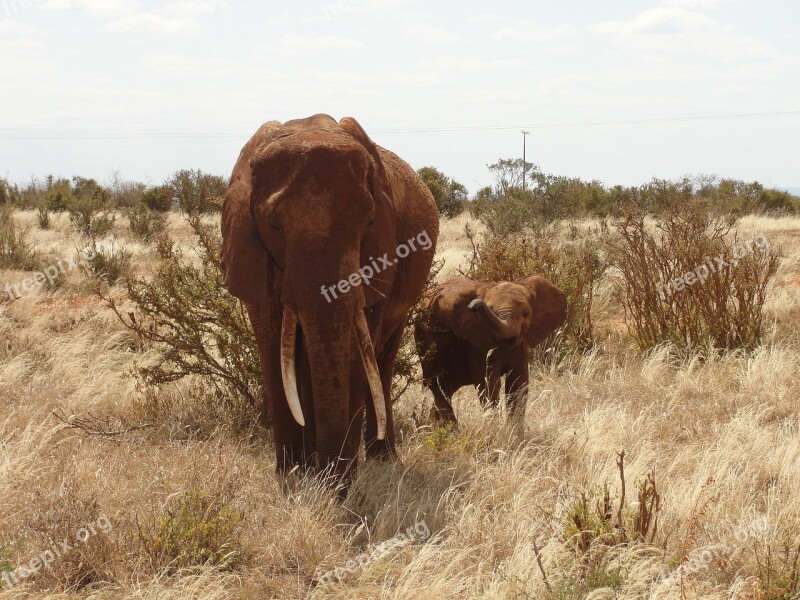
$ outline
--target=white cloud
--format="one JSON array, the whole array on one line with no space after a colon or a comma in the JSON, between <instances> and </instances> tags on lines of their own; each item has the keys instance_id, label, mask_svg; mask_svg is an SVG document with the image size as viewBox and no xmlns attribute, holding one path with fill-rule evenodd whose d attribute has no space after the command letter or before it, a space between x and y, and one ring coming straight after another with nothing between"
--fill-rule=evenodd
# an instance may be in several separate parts
<instances>
[{"instance_id":1,"label":"white cloud","mask_svg":"<svg viewBox=\"0 0 800 600\"><path fill-rule=\"evenodd\" d=\"M404 33L419 39L421 41L431 43L453 43L462 40L460 36L443 27L426 23L414 22L410 22L401 26L400 30Z\"/></svg>"},{"instance_id":2,"label":"white cloud","mask_svg":"<svg viewBox=\"0 0 800 600\"><path fill-rule=\"evenodd\" d=\"M669 7L689 9L697 9L704 10L717 8L729 0L663 0L661 5Z\"/></svg>"},{"instance_id":3,"label":"white cloud","mask_svg":"<svg viewBox=\"0 0 800 600\"><path fill-rule=\"evenodd\" d=\"M664 7L659 7L638 13L633 19L626 21L606 21L590 26L590 30L601 34L622 36L633 35L665 35L689 33L695 33L699 31L716 29L721 26L713 19L700 13L680 8Z\"/></svg>"},{"instance_id":4,"label":"white cloud","mask_svg":"<svg viewBox=\"0 0 800 600\"><path fill-rule=\"evenodd\" d=\"M460 70L470 73L478 71L486 71L495 72L519 67L524 62L520 59L485 59L461 56L444 56L435 60L434 64L438 68L450 71Z\"/></svg>"},{"instance_id":5,"label":"white cloud","mask_svg":"<svg viewBox=\"0 0 800 600\"><path fill-rule=\"evenodd\" d=\"M28 49L41 47L42 43L36 36L36 30L30 26L11 19L0 19L0 47L7 49Z\"/></svg>"},{"instance_id":6,"label":"white cloud","mask_svg":"<svg viewBox=\"0 0 800 600\"><path fill-rule=\"evenodd\" d=\"M355 39L336 36L324 36L312 37L298 34L296 35L287 35L280 38L279 43L285 48L297 51L327 50L336 49L362 49L365 47L363 43Z\"/></svg>"},{"instance_id":7,"label":"white cloud","mask_svg":"<svg viewBox=\"0 0 800 600\"><path fill-rule=\"evenodd\" d=\"M201 29L201 25L197 18L217 11L228 6L227 0L175 0L164 4L155 11L137 12L137 3L120 0L44 0L40 5L41 9L51 11L77 11L105 20L105 29L114 32L134 32L139 31L163 33L195 32Z\"/></svg>"},{"instance_id":8,"label":"white cloud","mask_svg":"<svg viewBox=\"0 0 800 600\"><path fill-rule=\"evenodd\" d=\"M138 15L116 19L108 23L106 27L109 31L116 32L147 31L161 33L168 33L191 32L201 30L200 24L194 19L178 17L170 17L152 13L144 13Z\"/></svg>"},{"instance_id":9,"label":"white cloud","mask_svg":"<svg viewBox=\"0 0 800 600\"><path fill-rule=\"evenodd\" d=\"M495 14L479 14L468 17L467 21L473 23L495 23L501 21L501 17Z\"/></svg>"},{"instance_id":10,"label":"white cloud","mask_svg":"<svg viewBox=\"0 0 800 600\"><path fill-rule=\"evenodd\" d=\"M511 25L505 26L498 29L492 34L492 38L496 40L504 40L520 42L546 42L559 40L569 38L575 35L579 31L574 27L570 25L543 26L533 21L524 20Z\"/></svg>"},{"instance_id":11,"label":"white cloud","mask_svg":"<svg viewBox=\"0 0 800 600\"><path fill-rule=\"evenodd\" d=\"M166 3L158 12L162 15L172 17L182 17L186 18L211 14L221 9L229 7L227 0L183 0Z\"/></svg>"},{"instance_id":12,"label":"white cloud","mask_svg":"<svg viewBox=\"0 0 800 600\"><path fill-rule=\"evenodd\" d=\"M33 29L31 27L10 19L0 19L0 35L7 36L14 36L32 33Z\"/></svg>"},{"instance_id":13,"label":"white cloud","mask_svg":"<svg viewBox=\"0 0 800 600\"><path fill-rule=\"evenodd\" d=\"M44 0L38 4L40 9L48 11L57 11L61 10L80 11L95 16L104 16L129 12L132 7L132 3L127 3L120 0Z\"/></svg>"}]
</instances>

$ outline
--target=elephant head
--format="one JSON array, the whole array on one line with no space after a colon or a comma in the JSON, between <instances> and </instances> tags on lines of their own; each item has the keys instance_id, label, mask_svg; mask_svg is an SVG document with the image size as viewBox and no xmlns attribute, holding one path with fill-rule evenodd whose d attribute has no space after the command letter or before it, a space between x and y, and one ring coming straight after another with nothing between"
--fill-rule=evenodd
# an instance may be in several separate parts
<instances>
[{"instance_id":1,"label":"elephant head","mask_svg":"<svg viewBox=\"0 0 800 600\"><path fill-rule=\"evenodd\" d=\"M222 263L227 289L247 304L251 313L266 309L273 321L280 322L280 373L284 397L297 423L304 427L312 409L320 464L331 464L340 453L352 426L352 411L348 401L352 385L367 386L371 392L378 424L378 440L386 435L386 406L365 310L388 293L394 274L389 270L369 285L360 285L333 297L323 291L353 278L379 240L395 243L387 208L390 190L378 150L355 119L342 119L339 123L324 114L301 120L266 123L243 150L226 195L222 219L223 236ZM303 385L299 395L296 362L297 336L302 335L310 372L311 403L299 400L308 391Z\"/></svg>"},{"instance_id":2,"label":"elephant head","mask_svg":"<svg viewBox=\"0 0 800 600\"><path fill-rule=\"evenodd\" d=\"M481 350L488 351L494 348L509 348L520 345L532 347L538 344L566 321L566 303L563 293L544 278L532 276L513 282L480 283L470 282L472 289L461 303L455 307L451 327L455 334Z\"/></svg>"}]
</instances>

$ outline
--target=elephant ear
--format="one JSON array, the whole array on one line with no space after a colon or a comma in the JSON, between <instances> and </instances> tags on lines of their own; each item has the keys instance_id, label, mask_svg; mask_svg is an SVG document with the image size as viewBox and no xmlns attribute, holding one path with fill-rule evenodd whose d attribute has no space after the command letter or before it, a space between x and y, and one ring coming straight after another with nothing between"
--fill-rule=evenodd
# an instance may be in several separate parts
<instances>
[{"instance_id":1,"label":"elephant ear","mask_svg":"<svg viewBox=\"0 0 800 600\"><path fill-rule=\"evenodd\" d=\"M385 167L382 160L378 146L372 141L359 123L353 117L345 117L339 121L339 127L362 145L371 157L372 168L370 170L370 190L376 202L391 202L390 187Z\"/></svg>"},{"instance_id":2,"label":"elephant ear","mask_svg":"<svg viewBox=\"0 0 800 600\"><path fill-rule=\"evenodd\" d=\"M251 209L251 196L252 186L251 161L259 148L270 142L282 128L282 124L276 120L264 124L248 142L242 150L233 171L229 185L226 191L221 220L222 232L221 266L224 276L225 285L231 294L249 305L262 306L266 304L268 295L267 284L268 269L267 255Z\"/></svg>"},{"instance_id":3,"label":"elephant ear","mask_svg":"<svg viewBox=\"0 0 800 600\"><path fill-rule=\"evenodd\" d=\"M538 345L565 323L567 319L567 304L565 295L560 289L542 277L536 276L530 276L517 281L517 283L527 288L531 295L531 323L527 338L530 348Z\"/></svg>"}]
</instances>

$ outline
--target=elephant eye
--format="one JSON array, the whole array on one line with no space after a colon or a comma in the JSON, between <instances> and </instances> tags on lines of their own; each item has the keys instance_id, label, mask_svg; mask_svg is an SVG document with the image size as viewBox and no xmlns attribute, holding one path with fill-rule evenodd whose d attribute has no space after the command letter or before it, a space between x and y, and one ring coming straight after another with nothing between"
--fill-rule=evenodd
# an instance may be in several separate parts
<instances>
[{"instance_id":1,"label":"elephant eye","mask_svg":"<svg viewBox=\"0 0 800 600\"><path fill-rule=\"evenodd\" d=\"M269 224L270 228L276 231L280 232L282 229L282 228L279 223L272 222L267 223Z\"/></svg>"},{"instance_id":2,"label":"elephant eye","mask_svg":"<svg viewBox=\"0 0 800 600\"><path fill-rule=\"evenodd\" d=\"M528 317L530 316L530 311L528 309L524 309L526 310L523 310L523 317L527 318Z\"/></svg>"}]
</instances>

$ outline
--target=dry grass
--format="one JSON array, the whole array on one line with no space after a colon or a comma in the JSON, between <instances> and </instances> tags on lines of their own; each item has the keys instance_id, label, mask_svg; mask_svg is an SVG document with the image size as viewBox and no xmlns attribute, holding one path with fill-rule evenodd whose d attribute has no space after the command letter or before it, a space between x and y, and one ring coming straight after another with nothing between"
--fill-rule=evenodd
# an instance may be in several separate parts
<instances>
[{"instance_id":1,"label":"dry grass","mask_svg":"<svg viewBox=\"0 0 800 600\"><path fill-rule=\"evenodd\" d=\"M279 480L275 475L269 433L249 424L252 415L232 415L208 400L214 396L197 380L155 390L140 388L130 374L138 360L136 341L90 293L82 275L74 272L59 291L37 290L15 302L0 301L0 566L17 568L103 514L114 525L11 589L0 589L0 599L33 597L50 599L317 598L696 598L788 600L797 581L800 514L800 219L745 218L742 233L763 232L780 251L781 264L766 305L770 342L752 353L676 362L665 347L642 359L632 354L608 287L600 285L597 318L609 333L596 352L563 366L533 370L531 394L524 423L507 423L506 415L481 411L475 392L462 389L454 402L460 425L458 432L431 430L426 417L432 399L418 388L405 395L397 409L401 462L363 464L349 498L342 504L310 479ZM621 493L616 453L625 450L626 516L637 514L637 485L654 471L662 503L655 543L617 543L619 537L594 530L571 533L582 493L593 510L608 491L615 517ZM321 586L314 578L424 520L432 537L393 549L335 585ZM178 522L180 537L231 549L231 560L202 563L189 552L170 565L154 534ZM47 256L70 254L80 243L66 216L54 216L51 231L36 230L34 212L17 216L32 227L32 238ZM440 278L450 277L469 251L463 217L443 224L439 258L447 259ZM707 567L665 583L657 576L721 543L730 547ZM135 269L147 273L153 251L130 237L119 219L114 232L134 255ZM174 516L186 495L211 499L185 521ZM734 538L762 515L768 517L769 531L740 543ZM188 225L173 215L168 226L184 243L190 239ZM1 271L0 284L25 278L26 273ZM87 430L68 423L96 423Z\"/></svg>"}]
</instances>

